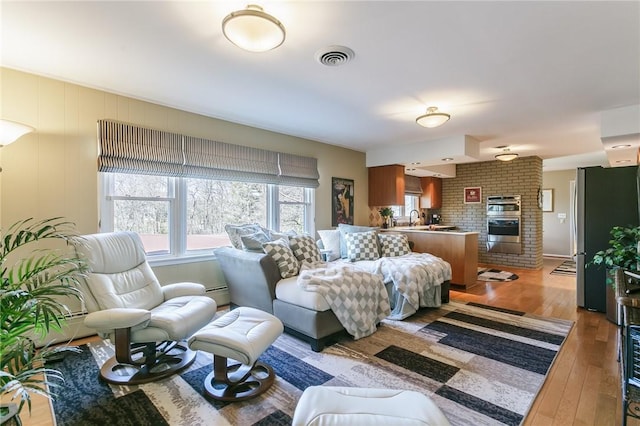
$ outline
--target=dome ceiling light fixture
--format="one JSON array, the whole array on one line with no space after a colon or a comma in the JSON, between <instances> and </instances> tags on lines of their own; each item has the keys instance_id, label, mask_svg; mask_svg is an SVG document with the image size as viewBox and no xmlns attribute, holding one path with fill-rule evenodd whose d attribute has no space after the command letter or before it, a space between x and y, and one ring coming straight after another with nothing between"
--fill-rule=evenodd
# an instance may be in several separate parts
<instances>
[{"instance_id":1,"label":"dome ceiling light fixture","mask_svg":"<svg viewBox=\"0 0 640 426\"><path fill-rule=\"evenodd\" d=\"M506 162L511 161L519 157L519 154L511 152L509 148L502 146L496 148L503 148L503 152L499 154L495 155L495 159L497 160Z\"/></svg>"},{"instance_id":2,"label":"dome ceiling light fixture","mask_svg":"<svg viewBox=\"0 0 640 426\"><path fill-rule=\"evenodd\" d=\"M450 115L442 112L439 112L437 107L427 107L426 114L420 116L416 118L416 123L424 127L429 128L434 128L442 125L450 119Z\"/></svg>"},{"instance_id":3,"label":"dome ceiling light fixture","mask_svg":"<svg viewBox=\"0 0 640 426\"><path fill-rule=\"evenodd\" d=\"M24 124L9 120L1 119L0 122L0 147L5 146L15 141L25 134L35 131L36 130L32 127Z\"/></svg>"},{"instance_id":4,"label":"dome ceiling light fixture","mask_svg":"<svg viewBox=\"0 0 640 426\"><path fill-rule=\"evenodd\" d=\"M249 4L245 9L232 12L223 19L222 24L223 33L228 40L235 45L245 50L253 52L264 52L274 49L279 46L284 42L286 34L285 28L279 20L272 16L264 12L262 7L254 4Z\"/></svg>"}]
</instances>

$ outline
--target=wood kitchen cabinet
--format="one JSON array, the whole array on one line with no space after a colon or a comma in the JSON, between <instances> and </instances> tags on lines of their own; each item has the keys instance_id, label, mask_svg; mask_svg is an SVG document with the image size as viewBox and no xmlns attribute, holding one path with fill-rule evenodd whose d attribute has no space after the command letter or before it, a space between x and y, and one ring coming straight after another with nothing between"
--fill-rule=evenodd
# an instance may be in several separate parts
<instances>
[{"instance_id":1,"label":"wood kitchen cabinet","mask_svg":"<svg viewBox=\"0 0 640 426\"><path fill-rule=\"evenodd\" d=\"M381 206L404 205L405 188L404 169L404 165L388 165L368 168L368 179L369 195L368 202L369 206Z\"/></svg>"},{"instance_id":2,"label":"wood kitchen cabinet","mask_svg":"<svg viewBox=\"0 0 640 426\"><path fill-rule=\"evenodd\" d=\"M435 177L422 177L421 180L422 191L422 195L420 199L420 208L426 208L436 209L442 207L442 179Z\"/></svg>"}]
</instances>

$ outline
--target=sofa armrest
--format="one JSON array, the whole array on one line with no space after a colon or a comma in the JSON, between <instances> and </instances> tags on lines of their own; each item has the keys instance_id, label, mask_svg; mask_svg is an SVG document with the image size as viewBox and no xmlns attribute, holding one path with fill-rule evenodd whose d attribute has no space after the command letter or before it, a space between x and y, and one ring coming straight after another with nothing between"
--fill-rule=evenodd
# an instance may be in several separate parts
<instances>
[{"instance_id":1,"label":"sofa armrest","mask_svg":"<svg viewBox=\"0 0 640 426\"><path fill-rule=\"evenodd\" d=\"M273 301L275 297L275 286L281 279L280 273L274 260L268 255L263 253L249 252L229 247L221 247L214 251L228 287L231 303L238 306L247 306L262 310L273 314Z\"/></svg>"}]
</instances>

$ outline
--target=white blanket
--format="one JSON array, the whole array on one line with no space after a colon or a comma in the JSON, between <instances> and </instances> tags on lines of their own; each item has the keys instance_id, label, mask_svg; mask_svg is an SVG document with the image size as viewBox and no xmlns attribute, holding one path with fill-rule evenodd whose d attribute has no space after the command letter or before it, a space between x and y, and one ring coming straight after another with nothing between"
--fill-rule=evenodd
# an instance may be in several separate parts
<instances>
[{"instance_id":1,"label":"white blanket","mask_svg":"<svg viewBox=\"0 0 640 426\"><path fill-rule=\"evenodd\" d=\"M305 290L318 292L324 297L334 313L347 332L357 339L370 335L376 331L376 325L390 314L390 307L388 295L381 276L356 269L345 264L317 263L313 264L305 263L302 267L297 281L299 286Z\"/></svg>"}]
</instances>

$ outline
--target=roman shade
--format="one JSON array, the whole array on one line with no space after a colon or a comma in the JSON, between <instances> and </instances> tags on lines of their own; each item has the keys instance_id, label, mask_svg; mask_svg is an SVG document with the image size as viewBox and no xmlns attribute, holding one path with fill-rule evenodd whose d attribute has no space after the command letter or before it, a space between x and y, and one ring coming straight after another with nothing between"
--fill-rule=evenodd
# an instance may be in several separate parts
<instances>
[{"instance_id":1,"label":"roman shade","mask_svg":"<svg viewBox=\"0 0 640 426\"><path fill-rule=\"evenodd\" d=\"M405 175L405 194L416 195L421 195L422 193L421 183L420 178L415 176Z\"/></svg>"},{"instance_id":2,"label":"roman shade","mask_svg":"<svg viewBox=\"0 0 640 426\"><path fill-rule=\"evenodd\" d=\"M98 171L103 172L128 173L264 183L317 188L319 175L317 168L317 159L221 142L142 127L112 120L98 120L98 142L99 146Z\"/></svg>"}]
</instances>

